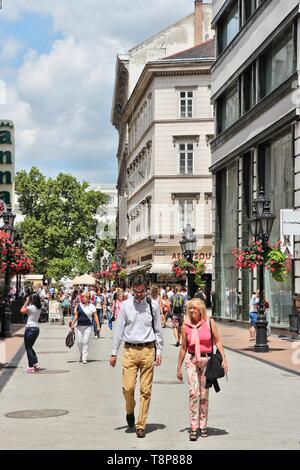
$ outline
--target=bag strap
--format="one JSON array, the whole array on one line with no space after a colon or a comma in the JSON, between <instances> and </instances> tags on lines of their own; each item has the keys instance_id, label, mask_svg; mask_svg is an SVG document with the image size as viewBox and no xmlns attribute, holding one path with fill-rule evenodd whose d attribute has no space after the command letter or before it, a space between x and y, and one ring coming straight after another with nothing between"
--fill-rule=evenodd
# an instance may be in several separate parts
<instances>
[{"instance_id":1,"label":"bag strap","mask_svg":"<svg viewBox=\"0 0 300 470\"><path fill-rule=\"evenodd\" d=\"M150 309L152 320L152 327L155 337L154 343L155 351L155 360L156 358L156 338L154 324L154 319L153 308L151 300L151 298L147 297L146 296L146 301L148 302Z\"/></svg>"},{"instance_id":2,"label":"bag strap","mask_svg":"<svg viewBox=\"0 0 300 470\"><path fill-rule=\"evenodd\" d=\"M90 319L85 313L83 309L80 304L77 306L77 310L78 312L78 308L79 306L81 310L81 314L85 316L89 321L91 326L93 325L93 323Z\"/></svg>"},{"instance_id":3,"label":"bag strap","mask_svg":"<svg viewBox=\"0 0 300 470\"><path fill-rule=\"evenodd\" d=\"M213 334L211 324L211 320L209 317L209 324L211 335L211 343L212 353L214 353L214 347L213 338Z\"/></svg>"}]
</instances>

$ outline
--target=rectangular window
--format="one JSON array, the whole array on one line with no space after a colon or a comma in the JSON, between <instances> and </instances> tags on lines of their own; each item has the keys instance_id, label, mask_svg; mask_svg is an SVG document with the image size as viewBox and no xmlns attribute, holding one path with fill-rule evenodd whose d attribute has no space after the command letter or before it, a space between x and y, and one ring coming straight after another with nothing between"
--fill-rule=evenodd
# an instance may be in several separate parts
<instances>
[{"instance_id":1,"label":"rectangular window","mask_svg":"<svg viewBox=\"0 0 300 470\"><path fill-rule=\"evenodd\" d=\"M234 123L240 116L240 108L239 85L239 81L236 81L232 87L227 90L217 102L217 111L218 129L218 133L222 132Z\"/></svg>"},{"instance_id":2,"label":"rectangular window","mask_svg":"<svg viewBox=\"0 0 300 470\"><path fill-rule=\"evenodd\" d=\"M186 174L193 174L193 143L186 143L184 144L179 144L179 172L181 175Z\"/></svg>"},{"instance_id":3,"label":"rectangular window","mask_svg":"<svg viewBox=\"0 0 300 470\"><path fill-rule=\"evenodd\" d=\"M232 7L218 26L218 50L221 54L238 33L240 28L240 23L239 4L238 0L236 0Z\"/></svg>"},{"instance_id":4,"label":"rectangular window","mask_svg":"<svg viewBox=\"0 0 300 470\"><path fill-rule=\"evenodd\" d=\"M195 225L193 223L193 200L179 200L179 206L178 204L179 210L179 232L183 231L187 224L190 224L191 226Z\"/></svg>"},{"instance_id":5,"label":"rectangular window","mask_svg":"<svg viewBox=\"0 0 300 470\"><path fill-rule=\"evenodd\" d=\"M189 118L193 116L193 91L181 91L180 94L180 117L183 118Z\"/></svg>"},{"instance_id":6,"label":"rectangular window","mask_svg":"<svg viewBox=\"0 0 300 470\"><path fill-rule=\"evenodd\" d=\"M245 113L246 112L253 107L256 102L256 62L255 62L249 66L243 74L243 112Z\"/></svg>"},{"instance_id":7,"label":"rectangular window","mask_svg":"<svg viewBox=\"0 0 300 470\"><path fill-rule=\"evenodd\" d=\"M296 71L296 64L295 41L293 32L293 28L284 33L279 41L274 46L274 44L259 58L259 65L260 99L262 99L282 83Z\"/></svg>"},{"instance_id":8,"label":"rectangular window","mask_svg":"<svg viewBox=\"0 0 300 470\"><path fill-rule=\"evenodd\" d=\"M258 0L244 0L244 25L252 15L256 9L258 5L256 7L256 1Z\"/></svg>"}]
</instances>

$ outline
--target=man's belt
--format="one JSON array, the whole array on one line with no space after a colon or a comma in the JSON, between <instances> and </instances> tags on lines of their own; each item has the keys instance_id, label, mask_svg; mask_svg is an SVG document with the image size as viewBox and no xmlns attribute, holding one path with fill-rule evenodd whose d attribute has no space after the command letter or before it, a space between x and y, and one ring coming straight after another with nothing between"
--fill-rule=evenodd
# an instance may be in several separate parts
<instances>
[{"instance_id":1,"label":"man's belt","mask_svg":"<svg viewBox=\"0 0 300 470\"><path fill-rule=\"evenodd\" d=\"M153 345L154 341L150 341L152 342L142 343L133 343L125 342L125 345L129 347L137 348L141 348L146 347L150 345Z\"/></svg>"}]
</instances>

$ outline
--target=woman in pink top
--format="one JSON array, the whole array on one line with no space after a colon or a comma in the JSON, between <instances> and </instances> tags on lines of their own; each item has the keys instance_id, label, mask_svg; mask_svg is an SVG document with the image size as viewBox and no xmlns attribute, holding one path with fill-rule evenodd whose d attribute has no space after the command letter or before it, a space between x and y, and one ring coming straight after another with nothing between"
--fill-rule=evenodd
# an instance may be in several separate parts
<instances>
[{"instance_id":1,"label":"woman in pink top","mask_svg":"<svg viewBox=\"0 0 300 470\"><path fill-rule=\"evenodd\" d=\"M123 295L122 292L118 292L120 293L116 293L114 297L116 297L113 302L112 307L112 311L114 319L117 320L117 318L121 309L123 299Z\"/></svg>"},{"instance_id":2,"label":"woman in pink top","mask_svg":"<svg viewBox=\"0 0 300 470\"><path fill-rule=\"evenodd\" d=\"M208 398L208 389L205 388L206 382L205 372L209 357L212 352L212 342L216 345L223 358L222 366L227 373L228 367L223 346L219 338L216 326L214 319L208 320L205 305L203 301L199 299L193 299L187 303L186 315L182 330L182 345L179 353L177 374L178 380L183 381L182 366L187 351L188 355L185 365L187 372L189 388L190 429L189 440L196 441L199 435L202 437L207 437ZM211 337L212 330L213 342Z\"/></svg>"}]
</instances>

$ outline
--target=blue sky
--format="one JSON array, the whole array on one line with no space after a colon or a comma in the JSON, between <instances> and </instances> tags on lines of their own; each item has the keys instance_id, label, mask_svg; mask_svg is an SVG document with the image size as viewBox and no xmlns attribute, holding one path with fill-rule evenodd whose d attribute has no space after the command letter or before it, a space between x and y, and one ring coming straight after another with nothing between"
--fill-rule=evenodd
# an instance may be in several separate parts
<instances>
[{"instance_id":1,"label":"blue sky","mask_svg":"<svg viewBox=\"0 0 300 470\"><path fill-rule=\"evenodd\" d=\"M147 3L134 0L3 0L3 7L0 11L0 79L5 85L5 101L0 104L0 118L14 120L16 129L16 168L29 170L35 164L46 176L54 176L61 171L73 174L78 179L96 183L115 183L117 178L117 164L116 159L117 133L110 123L116 54L125 53L131 48L170 24L193 12L194 0L153 0Z\"/></svg>"}]
</instances>

